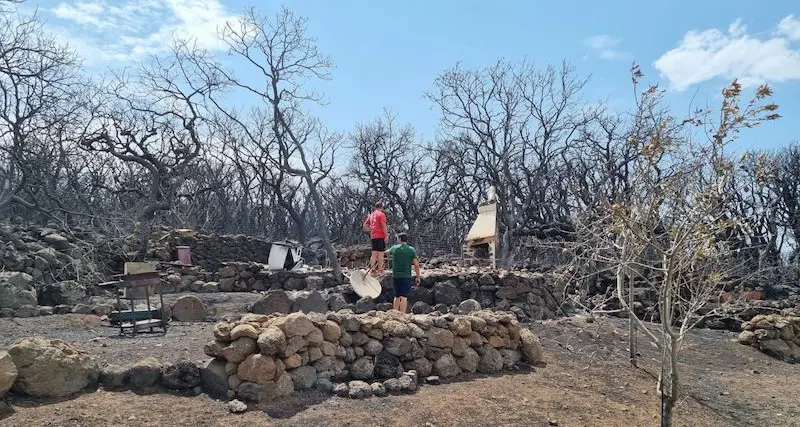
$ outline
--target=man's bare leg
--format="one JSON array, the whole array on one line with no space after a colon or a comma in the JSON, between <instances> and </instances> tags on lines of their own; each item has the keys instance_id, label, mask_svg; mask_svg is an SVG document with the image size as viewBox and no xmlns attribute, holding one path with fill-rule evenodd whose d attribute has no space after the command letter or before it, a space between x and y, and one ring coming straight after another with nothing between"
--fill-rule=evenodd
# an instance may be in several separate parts
<instances>
[{"instance_id":1,"label":"man's bare leg","mask_svg":"<svg viewBox=\"0 0 800 427\"><path fill-rule=\"evenodd\" d=\"M398 306L399 306L398 310L403 313L406 313L407 311L407 304L408 302L406 297L399 297L399 301Z\"/></svg>"},{"instance_id":2,"label":"man's bare leg","mask_svg":"<svg viewBox=\"0 0 800 427\"><path fill-rule=\"evenodd\" d=\"M393 301L393 309L400 311L401 299L403 298L399 297L395 297Z\"/></svg>"},{"instance_id":3,"label":"man's bare leg","mask_svg":"<svg viewBox=\"0 0 800 427\"><path fill-rule=\"evenodd\" d=\"M377 254L377 269L376 273L379 275L384 274L384 268L385 260L384 253L382 252L373 252L373 254Z\"/></svg>"},{"instance_id":4,"label":"man's bare leg","mask_svg":"<svg viewBox=\"0 0 800 427\"><path fill-rule=\"evenodd\" d=\"M373 251L372 250L371 254L368 267L370 269L375 269L377 266L377 261L379 254L383 254L381 252Z\"/></svg>"}]
</instances>

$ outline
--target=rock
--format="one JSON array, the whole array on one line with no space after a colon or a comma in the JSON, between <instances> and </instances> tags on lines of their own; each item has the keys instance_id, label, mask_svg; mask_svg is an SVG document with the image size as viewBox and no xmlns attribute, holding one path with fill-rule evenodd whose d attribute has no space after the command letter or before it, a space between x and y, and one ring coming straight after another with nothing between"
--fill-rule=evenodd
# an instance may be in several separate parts
<instances>
[{"instance_id":1,"label":"rock","mask_svg":"<svg viewBox=\"0 0 800 427\"><path fill-rule=\"evenodd\" d=\"M383 351L383 345L378 340L374 339L370 339L368 343L366 343L363 347L365 355L372 356L377 355Z\"/></svg>"},{"instance_id":2,"label":"rock","mask_svg":"<svg viewBox=\"0 0 800 427\"><path fill-rule=\"evenodd\" d=\"M383 397L387 395L387 391L383 385L383 384L379 382L374 382L376 383L371 384L372 392L373 395L377 397Z\"/></svg>"},{"instance_id":3,"label":"rock","mask_svg":"<svg viewBox=\"0 0 800 427\"><path fill-rule=\"evenodd\" d=\"M342 332L340 326L336 323L330 320L326 320L325 324L322 327L323 337L325 341L332 342L337 342L341 336Z\"/></svg>"},{"instance_id":4,"label":"rock","mask_svg":"<svg viewBox=\"0 0 800 427\"><path fill-rule=\"evenodd\" d=\"M523 327L520 331L520 340L523 354L529 363L534 364L541 363L543 360L539 339L533 332Z\"/></svg>"},{"instance_id":5,"label":"rock","mask_svg":"<svg viewBox=\"0 0 800 427\"><path fill-rule=\"evenodd\" d=\"M452 355L448 354L443 354L440 358L433 363L433 373L441 377L446 378L454 377L460 374L460 369L455 359Z\"/></svg>"},{"instance_id":6,"label":"rock","mask_svg":"<svg viewBox=\"0 0 800 427\"><path fill-rule=\"evenodd\" d=\"M447 313L449 310L449 308L447 304L436 304L434 307L434 311L440 313Z\"/></svg>"},{"instance_id":7,"label":"rock","mask_svg":"<svg viewBox=\"0 0 800 427\"><path fill-rule=\"evenodd\" d=\"M447 280L447 281L436 283L434 286L434 300L436 304L455 305L459 304L461 301L461 295L460 290L457 284L454 280Z\"/></svg>"},{"instance_id":8,"label":"rock","mask_svg":"<svg viewBox=\"0 0 800 427\"><path fill-rule=\"evenodd\" d=\"M372 310L376 310L377 306L375 301L371 298L365 297L358 300L355 304L355 313L360 314L366 313Z\"/></svg>"},{"instance_id":9,"label":"rock","mask_svg":"<svg viewBox=\"0 0 800 427\"><path fill-rule=\"evenodd\" d=\"M417 387L417 383L415 381L412 377L407 375L402 375L399 379L401 389L405 392L411 392L416 391Z\"/></svg>"},{"instance_id":10,"label":"rock","mask_svg":"<svg viewBox=\"0 0 800 427\"><path fill-rule=\"evenodd\" d=\"M286 337L282 330L275 326L271 326L262 331L258 337L257 344L261 353L266 356L270 356L283 353L286 348L287 342Z\"/></svg>"},{"instance_id":11,"label":"rock","mask_svg":"<svg viewBox=\"0 0 800 427\"><path fill-rule=\"evenodd\" d=\"M316 369L310 366L302 366L286 372L291 376L293 384L295 390L300 390L309 389L313 387L317 380L317 373Z\"/></svg>"},{"instance_id":12,"label":"rock","mask_svg":"<svg viewBox=\"0 0 800 427\"><path fill-rule=\"evenodd\" d=\"M227 408L230 413L242 413L246 412L248 408L246 404L237 399L235 399L227 403Z\"/></svg>"},{"instance_id":13,"label":"rock","mask_svg":"<svg viewBox=\"0 0 800 427\"><path fill-rule=\"evenodd\" d=\"M274 359L271 357L260 354L252 354L245 359L238 367L237 376L243 381L261 384L265 384L274 380L277 368Z\"/></svg>"},{"instance_id":14,"label":"rock","mask_svg":"<svg viewBox=\"0 0 800 427\"><path fill-rule=\"evenodd\" d=\"M317 313L327 313L328 306L326 302L318 291L297 291L293 296L292 312Z\"/></svg>"},{"instance_id":15,"label":"rock","mask_svg":"<svg viewBox=\"0 0 800 427\"><path fill-rule=\"evenodd\" d=\"M153 386L160 380L163 370L163 365L159 361L152 357L149 357L132 364L127 367L126 378L133 387L140 389L148 388Z\"/></svg>"},{"instance_id":16,"label":"rock","mask_svg":"<svg viewBox=\"0 0 800 427\"><path fill-rule=\"evenodd\" d=\"M426 384L437 385L441 384L441 381L439 376L429 376L425 378L425 382Z\"/></svg>"},{"instance_id":17,"label":"rock","mask_svg":"<svg viewBox=\"0 0 800 427\"><path fill-rule=\"evenodd\" d=\"M433 308L428 304L422 301L416 301L411 308L411 312L415 314L427 314L432 312Z\"/></svg>"},{"instance_id":18,"label":"rock","mask_svg":"<svg viewBox=\"0 0 800 427\"><path fill-rule=\"evenodd\" d=\"M25 273L17 272L0 272L0 309L9 309L14 310L24 305L37 306L37 298L36 291L33 285L33 277Z\"/></svg>"},{"instance_id":19,"label":"rock","mask_svg":"<svg viewBox=\"0 0 800 427\"><path fill-rule=\"evenodd\" d=\"M302 357L298 354L295 353L283 359L283 363L284 363L286 369L293 369L298 367L302 365Z\"/></svg>"},{"instance_id":20,"label":"rock","mask_svg":"<svg viewBox=\"0 0 800 427\"><path fill-rule=\"evenodd\" d=\"M283 331L287 338L291 338L295 336L304 336L309 334L315 328L313 322L303 313L294 312L286 316L280 317L276 319L273 325L279 328Z\"/></svg>"},{"instance_id":21,"label":"rock","mask_svg":"<svg viewBox=\"0 0 800 427\"><path fill-rule=\"evenodd\" d=\"M110 314L113 310L113 306L110 304L98 304L93 307L92 311L94 315L101 316L106 316Z\"/></svg>"},{"instance_id":22,"label":"rock","mask_svg":"<svg viewBox=\"0 0 800 427\"><path fill-rule=\"evenodd\" d=\"M500 352L503 358L503 369L510 370L517 366L518 362L522 359L522 355L520 351L508 349L501 349Z\"/></svg>"},{"instance_id":23,"label":"rock","mask_svg":"<svg viewBox=\"0 0 800 427\"><path fill-rule=\"evenodd\" d=\"M334 386L332 382L328 379L326 378L319 378L316 384L316 388L322 391L329 392L333 390Z\"/></svg>"},{"instance_id":24,"label":"rock","mask_svg":"<svg viewBox=\"0 0 800 427\"><path fill-rule=\"evenodd\" d=\"M771 339L760 342L761 351L769 355L780 359L789 358L791 355L791 347L784 341L780 339Z\"/></svg>"},{"instance_id":25,"label":"rock","mask_svg":"<svg viewBox=\"0 0 800 427\"><path fill-rule=\"evenodd\" d=\"M753 332L749 330L744 330L739 334L737 339L739 343L746 345L752 345L755 341L755 337Z\"/></svg>"},{"instance_id":26,"label":"rock","mask_svg":"<svg viewBox=\"0 0 800 427\"><path fill-rule=\"evenodd\" d=\"M323 278L319 276L307 276L305 279L305 289L310 290L323 290L325 287L325 282Z\"/></svg>"},{"instance_id":27,"label":"rock","mask_svg":"<svg viewBox=\"0 0 800 427\"><path fill-rule=\"evenodd\" d=\"M411 342L408 338L396 337L391 337L384 342L384 349L391 354L396 356L401 357L405 356L411 353L413 347Z\"/></svg>"},{"instance_id":28,"label":"rock","mask_svg":"<svg viewBox=\"0 0 800 427\"><path fill-rule=\"evenodd\" d=\"M185 359L181 359L176 362L165 369L161 377L161 382L165 387L178 390L185 389L191 389L201 384L201 380L200 369L193 363Z\"/></svg>"},{"instance_id":29,"label":"rock","mask_svg":"<svg viewBox=\"0 0 800 427\"><path fill-rule=\"evenodd\" d=\"M41 338L23 338L12 345L8 352L15 364L18 374L12 389L18 392L35 397L63 397L80 391L97 382L99 375L99 368L95 360L86 353L61 340L49 340Z\"/></svg>"},{"instance_id":30,"label":"rock","mask_svg":"<svg viewBox=\"0 0 800 427\"><path fill-rule=\"evenodd\" d=\"M214 293L219 291L219 283L217 282L199 282L198 285L198 292L203 293Z\"/></svg>"},{"instance_id":31,"label":"rock","mask_svg":"<svg viewBox=\"0 0 800 427\"><path fill-rule=\"evenodd\" d=\"M38 307L25 304L19 307L14 311L14 317L23 318L27 318L34 317L39 315L39 311Z\"/></svg>"},{"instance_id":32,"label":"rock","mask_svg":"<svg viewBox=\"0 0 800 427\"><path fill-rule=\"evenodd\" d=\"M39 298L39 304L53 306L64 304L65 305L74 305L87 299L87 290L86 286L80 284L75 281L64 281L45 285L42 289Z\"/></svg>"},{"instance_id":33,"label":"rock","mask_svg":"<svg viewBox=\"0 0 800 427\"><path fill-rule=\"evenodd\" d=\"M221 359L213 359L206 362L201 368L201 378L203 391L212 397L219 399L226 399L228 390L228 376L225 371L225 361Z\"/></svg>"},{"instance_id":34,"label":"rock","mask_svg":"<svg viewBox=\"0 0 800 427\"><path fill-rule=\"evenodd\" d=\"M259 330L254 326L250 324L240 324L231 329L231 340L235 341L240 338L245 337L250 338L256 340L259 338Z\"/></svg>"},{"instance_id":35,"label":"rock","mask_svg":"<svg viewBox=\"0 0 800 427\"><path fill-rule=\"evenodd\" d=\"M53 308L53 313L56 314L67 314L72 313L72 306L66 305L58 305L54 307Z\"/></svg>"},{"instance_id":36,"label":"rock","mask_svg":"<svg viewBox=\"0 0 800 427\"><path fill-rule=\"evenodd\" d=\"M388 379L382 383L387 392L392 393L397 393L402 391L402 385L399 379L395 378L391 378L393 379Z\"/></svg>"},{"instance_id":37,"label":"rock","mask_svg":"<svg viewBox=\"0 0 800 427\"><path fill-rule=\"evenodd\" d=\"M400 377L403 373L403 367L398 357L385 351L376 356L374 366L374 374L376 378L384 379L387 378L395 378Z\"/></svg>"},{"instance_id":38,"label":"rock","mask_svg":"<svg viewBox=\"0 0 800 427\"><path fill-rule=\"evenodd\" d=\"M469 314L476 311L482 310L479 302L473 299L467 299L460 303L457 311L461 314Z\"/></svg>"},{"instance_id":39,"label":"rock","mask_svg":"<svg viewBox=\"0 0 800 427\"><path fill-rule=\"evenodd\" d=\"M483 347L477 350L480 357L480 361L478 367L478 372L485 373L496 373L502 371L504 362L503 356L496 348L490 347Z\"/></svg>"},{"instance_id":40,"label":"rock","mask_svg":"<svg viewBox=\"0 0 800 427\"><path fill-rule=\"evenodd\" d=\"M72 313L79 314L83 314L87 315L89 314L93 314L93 307L87 304L79 303L72 307Z\"/></svg>"},{"instance_id":41,"label":"rock","mask_svg":"<svg viewBox=\"0 0 800 427\"><path fill-rule=\"evenodd\" d=\"M471 348L467 348L464 353L464 356L456 359L458 366L464 371L469 373L473 373L477 371L481 360L481 358L477 351Z\"/></svg>"},{"instance_id":42,"label":"rock","mask_svg":"<svg viewBox=\"0 0 800 427\"><path fill-rule=\"evenodd\" d=\"M443 349L452 348L454 343L454 334L450 330L442 328L436 327L431 327L426 333L426 337L428 341L428 345L431 346Z\"/></svg>"},{"instance_id":43,"label":"rock","mask_svg":"<svg viewBox=\"0 0 800 427\"><path fill-rule=\"evenodd\" d=\"M249 312L259 314L263 314L265 315L278 313L285 314L291 313L292 309L292 301L284 290L270 290L263 297L251 305L248 309Z\"/></svg>"},{"instance_id":44,"label":"rock","mask_svg":"<svg viewBox=\"0 0 800 427\"><path fill-rule=\"evenodd\" d=\"M48 235L43 236L43 240L51 246L57 250L65 250L70 248L70 244L68 239L64 236L56 233L46 234Z\"/></svg>"},{"instance_id":45,"label":"rock","mask_svg":"<svg viewBox=\"0 0 800 427\"><path fill-rule=\"evenodd\" d=\"M185 295L178 298L171 306L171 314L173 319L183 322L199 322L204 321L208 314L206 307L200 299L192 295Z\"/></svg>"},{"instance_id":46,"label":"rock","mask_svg":"<svg viewBox=\"0 0 800 427\"><path fill-rule=\"evenodd\" d=\"M404 367L409 370L413 370L417 372L419 376L427 376L431 374L432 370L432 364L429 360L424 357L420 357L413 360L409 362L404 363Z\"/></svg>"},{"instance_id":47,"label":"rock","mask_svg":"<svg viewBox=\"0 0 800 427\"><path fill-rule=\"evenodd\" d=\"M253 402L259 402L263 388L262 385L248 382L242 382L236 389L236 393L238 397L246 401Z\"/></svg>"},{"instance_id":48,"label":"rock","mask_svg":"<svg viewBox=\"0 0 800 427\"><path fill-rule=\"evenodd\" d=\"M381 311L388 311L394 308L392 303L377 303L376 306L376 310Z\"/></svg>"},{"instance_id":49,"label":"rock","mask_svg":"<svg viewBox=\"0 0 800 427\"><path fill-rule=\"evenodd\" d=\"M338 311L344 308L348 303L344 296L340 293L332 293L327 297L326 301L329 311Z\"/></svg>"},{"instance_id":50,"label":"rock","mask_svg":"<svg viewBox=\"0 0 800 427\"><path fill-rule=\"evenodd\" d=\"M374 372L374 365L371 359L365 357L361 357L353 362L350 367L350 372L351 376L355 379L364 380L373 378Z\"/></svg>"},{"instance_id":51,"label":"rock","mask_svg":"<svg viewBox=\"0 0 800 427\"><path fill-rule=\"evenodd\" d=\"M335 395L341 397L347 397L349 394L349 389L347 384L343 383L339 383L334 386L332 390Z\"/></svg>"},{"instance_id":52,"label":"rock","mask_svg":"<svg viewBox=\"0 0 800 427\"><path fill-rule=\"evenodd\" d=\"M0 399L2 399L11 388L17 378L18 372L13 360L6 350L0 350Z\"/></svg>"},{"instance_id":53,"label":"rock","mask_svg":"<svg viewBox=\"0 0 800 427\"><path fill-rule=\"evenodd\" d=\"M357 399L361 399L370 397L373 393L372 388L369 384L363 381L356 380L348 382L348 386L349 392L348 394L350 398Z\"/></svg>"},{"instance_id":54,"label":"rock","mask_svg":"<svg viewBox=\"0 0 800 427\"><path fill-rule=\"evenodd\" d=\"M495 285L495 281L493 277L489 274L483 274L478 280L478 284L484 286L486 286Z\"/></svg>"},{"instance_id":55,"label":"rock","mask_svg":"<svg viewBox=\"0 0 800 427\"><path fill-rule=\"evenodd\" d=\"M126 384L126 379L127 371L126 367L114 364L110 364L102 368L99 379L100 384L107 390L122 389Z\"/></svg>"},{"instance_id":56,"label":"rock","mask_svg":"<svg viewBox=\"0 0 800 427\"><path fill-rule=\"evenodd\" d=\"M47 306L40 306L38 307L39 311L39 315L42 316L46 316L53 315L53 307Z\"/></svg>"},{"instance_id":57,"label":"rock","mask_svg":"<svg viewBox=\"0 0 800 427\"><path fill-rule=\"evenodd\" d=\"M235 363L240 363L257 350L258 348L256 340L247 337L243 337L234 341L228 346L222 349L222 355L227 361Z\"/></svg>"}]
</instances>

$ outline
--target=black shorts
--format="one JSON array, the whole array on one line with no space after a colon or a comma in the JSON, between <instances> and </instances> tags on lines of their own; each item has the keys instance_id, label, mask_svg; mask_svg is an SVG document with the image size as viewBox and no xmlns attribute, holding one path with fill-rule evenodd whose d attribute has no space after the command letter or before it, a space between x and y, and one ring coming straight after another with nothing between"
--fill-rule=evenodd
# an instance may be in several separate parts
<instances>
[{"instance_id":1,"label":"black shorts","mask_svg":"<svg viewBox=\"0 0 800 427\"><path fill-rule=\"evenodd\" d=\"M380 238L378 239L371 239L372 252L373 251L378 252L382 252L386 250L386 242L384 238Z\"/></svg>"},{"instance_id":2,"label":"black shorts","mask_svg":"<svg viewBox=\"0 0 800 427\"><path fill-rule=\"evenodd\" d=\"M413 278L393 278L393 284L395 295L395 297L405 297L407 298L411 290L414 280Z\"/></svg>"}]
</instances>

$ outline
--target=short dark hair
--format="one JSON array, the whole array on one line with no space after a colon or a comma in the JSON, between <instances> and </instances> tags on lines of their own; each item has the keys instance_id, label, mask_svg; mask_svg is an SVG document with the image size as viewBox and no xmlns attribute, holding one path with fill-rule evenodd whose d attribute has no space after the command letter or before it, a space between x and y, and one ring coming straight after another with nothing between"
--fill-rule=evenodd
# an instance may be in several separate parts
<instances>
[{"instance_id":1,"label":"short dark hair","mask_svg":"<svg viewBox=\"0 0 800 427\"><path fill-rule=\"evenodd\" d=\"M374 207L377 208L383 208L383 203L379 201L377 202L375 202Z\"/></svg>"},{"instance_id":2,"label":"short dark hair","mask_svg":"<svg viewBox=\"0 0 800 427\"><path fill-rule=\"evenodd\" d=\"M403 232L399 233L398 232L397 236L401 242L406 242L408 241L408 237L407 233Z\"/></svg>"}]
</instances>

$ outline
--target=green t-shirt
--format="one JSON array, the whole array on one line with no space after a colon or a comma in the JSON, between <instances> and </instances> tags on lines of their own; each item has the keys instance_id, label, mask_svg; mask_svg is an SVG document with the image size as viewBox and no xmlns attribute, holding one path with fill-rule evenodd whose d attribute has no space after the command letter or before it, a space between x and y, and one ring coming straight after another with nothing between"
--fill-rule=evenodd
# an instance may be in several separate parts
<instances>
[{"instance_id":1,"label":"green t-shirt","mask_svg":"<svg viewBox=\"0 0 800 427\"><path fill-rule=\"evenodd\" d=\"M412 264L414 259L418 258L415 248L407 244L396 244L389 248L389 251L392 256L392 276L395 278L412 278Z\"/></svg>"}]
</instances>

